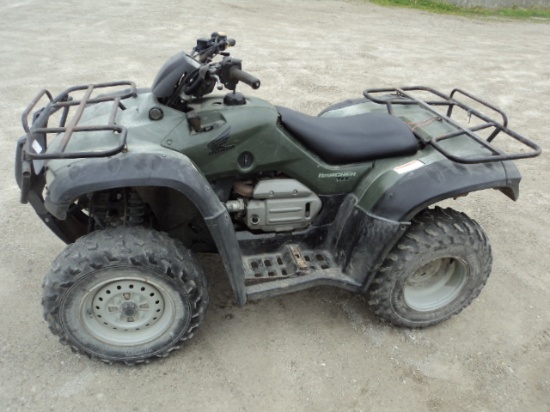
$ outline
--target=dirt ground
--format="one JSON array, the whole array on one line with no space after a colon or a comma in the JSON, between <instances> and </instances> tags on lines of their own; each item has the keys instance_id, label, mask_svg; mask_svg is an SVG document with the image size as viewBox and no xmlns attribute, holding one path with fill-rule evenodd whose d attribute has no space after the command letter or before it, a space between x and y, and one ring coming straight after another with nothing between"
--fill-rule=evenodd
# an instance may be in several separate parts
<instances>
[{"instance_id":1,"label":"dirt ground","mask_svg":"<svg viewBox=\"0 0 550 412\"><path fill-rule=\"evenodd\" d=\"M550 83L550 24L473 19L380 7L361 2L299 0L229 1L76 1L0 0L0 136L2 161L0 165L0 409L7 411L29 410L150 411L167 410L190 411L550 411L550 267L548 255L550 243L550 138L548 134ZM537 159L517 162L523 176L520 201L513 203L495 190L474 194L450 203L479 221L491 237L495 260L492 276L480 297L460 315L436 327L421 331L392 328L373 318L362 298L336 289L320 288L252 303L241 309L231 305L229 287L218 259L208 255L199 257L212 283L212 302L203 328L185 348L166 359L141 367L110 366L73 354L50 334L42 318L40 302L42 277L64 245L38 220L30 206L22 206L13 176L14 141L21 135L20 114L40 88L47 87L56 94L69 85L127 79L135 80L140 87L149 86L163 60L182 49L191 49L194 39L222 29L238 40L232 54L244 60L244 68L262 79L262 87L253 95L312 114L339 100L360 96L365 87L426 84L449 92L456 85L488 99L510 114L511 126L548 149Z\"/></svg>"}]
</instances>

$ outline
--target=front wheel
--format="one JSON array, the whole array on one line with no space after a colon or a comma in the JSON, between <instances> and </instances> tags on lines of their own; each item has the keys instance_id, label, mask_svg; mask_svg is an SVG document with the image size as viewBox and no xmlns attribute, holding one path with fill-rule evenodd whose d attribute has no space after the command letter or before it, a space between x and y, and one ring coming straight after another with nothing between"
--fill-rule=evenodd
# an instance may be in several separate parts
<instances>
[{"instance_id":1,"label":"front wheel","mask_svg":"<svg viewBox=\"0 0 550 412\"><path fill-rule=\"evenodd\" d=\"M486 282L491 270L492 257L488 238L479 225L467 216L452 209L426 209L414 218L410 227L390 253L376 275L370 288L367 293L367 300L376 315L396 325L414 328L420 328L430 326L446 320L466 307L477 297Z\"/></svg>"},{"instance_id":2,"label":"front wheel","mask_svg":"<svg viewBox=\"0 0 550 412\"><path fill-rule=\"evenodd\" d=\"M107 362L123 362L129 364L145 362L152 358L166 356L192 336L202 321L208 304L208 297L205 276L189 252L180 243L164 234L141 228L117 228L94 232L79 239L65 249L52 264L52 269L45 279L43 297L44 316L52 332L76 351Z\"/></svg>"}]
</instances>

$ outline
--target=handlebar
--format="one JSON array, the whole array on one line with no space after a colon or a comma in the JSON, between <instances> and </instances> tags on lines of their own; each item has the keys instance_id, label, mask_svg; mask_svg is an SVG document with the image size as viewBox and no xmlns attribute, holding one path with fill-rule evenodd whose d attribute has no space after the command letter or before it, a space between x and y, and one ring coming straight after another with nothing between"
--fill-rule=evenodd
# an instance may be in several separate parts
<instances>
[{"instance_id":1,"label":"handlebar","mask_svg":"<svg viewBox=\"0 0 550 412\"><path fill-rule=\"evenodd\" d=\"M241 81L249 86L254 89L258 89L261 84L260 80L252 75L236 67L231 67L229 75L231 80Z\"/></svg>"},{"instance_id":2,"label":"handlebar","mask_svg":"<svg viewBox=\"0 0 550 412\"><path fill-rule=\"evenodd\" d=\"M177 97L181 91L190 96L201 97L207 94L211 93L217 83L219 91L224 87L235 92L238 82L240 81L248 85L253 89L258 89L261 84L259 79L252 75L242 70L241 60L230 57L229 53L224 51L229 47L236 45L236 40L226 37L225 33L214 32L209 39L203 38L197 39L197 44L193 51L191 58L195 59L200 64L200 68L195 68L191 73L187 74L174 95ZM214 57L219 54L224 56L221 62L212 63Z\"/></svg>"},{"instance_id":3,"label":"handlebar","mask_svg":"<svg viewBox=\"0 0 550 412\"><path fill-rule=\"evenodd\" d=\"M193 51L198 55L198 60L202 63L210 61L216 55L225 51L229 47L235 46L236 42L234 39L227 37L225 33L214 32L209 39L205 38L201 38L197 39L196 45Z\"/></svg>"}]
</instances>

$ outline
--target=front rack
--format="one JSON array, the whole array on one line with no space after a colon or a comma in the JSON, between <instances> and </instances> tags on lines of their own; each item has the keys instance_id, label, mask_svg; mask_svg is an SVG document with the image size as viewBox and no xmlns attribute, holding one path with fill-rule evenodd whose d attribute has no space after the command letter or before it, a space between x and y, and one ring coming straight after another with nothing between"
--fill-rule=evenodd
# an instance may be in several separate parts
<instances>
[{"instance_id":1,"label":"front rack","mask_svg":"<svg viewBox=\"0 0 550 412\"><path fill-rule=\"evenodd\" d=\"M44 89L35 97L22 114L22 124L27 136L24 151L24 160L68 159L112 156L122 151L126 147L127 131L126 127L114 124L119 107L125 109L121 101L127 98L137 96L136 86L133 82L127 81L105 83L77 86L69 88L54 99L48 90ZM76 132L100 132L102 131L111 131L118 136L118 142L115 147L99 151L75 152L67 152L66 149L69 142ZM104 125L93 125L79 126L79 122L86 107L91 105L110 101L114 101L108 123ZM46 152L48 135L64 133L57 152ZM98 89L107 89L129 85L129 88L116 93L91 98L93 92ZM58 127L48 127L48 119L61 108L63 110ZM45 95L50 100L44 107L33 114L31 127L29 124L29 115ZM75 115L70 119L70 124L66 124L69 111L72 106L77 106ZM84 90L84 96L80 99L73 99L72 93Z\"/></svg>"},{"instance_id":2,"label":"front rack","mask_svg":"<svg viewBox=\"0 0 550 412\"><path fill-rule=\"evenodd\" d=\"M508 118L503 111L483 100L458 88L454 89L450 95L446 95L432 88L421 86L411 86L413 87L367 89L363 93L366 98L373 102L386 105L389 114L394 114L394 105L417 105L434 115L423 124L428 125L432 121L443 122L450 126L453 130L437 136L431 136L427 142L442 154L451 160L459 163L470 164L519 159L535 157L541 153L541 149L537 144L508 128ZM490 151L489 155L471 157L459 156L450 152L442 147L440 142L454 138L460 136L466 136ZM507 153L491 144L498 135L511 138L530 148L528 152ZM469 118L474 117L482 123L468 127L461 124L452 117L454 107L458 107L468 113ZM460 96L478 103L482 107L498 114L502 120L497 121L462 101L456 98ZM433 95L433 99L424 100L414 96L409 92L421 92ZM484 139L474 132L489 129L489 136ZM446 115L436 110L433 106L447 106ZM422 127L422 122L418 122L417 127Z\"/></svg>"}]
</instances>

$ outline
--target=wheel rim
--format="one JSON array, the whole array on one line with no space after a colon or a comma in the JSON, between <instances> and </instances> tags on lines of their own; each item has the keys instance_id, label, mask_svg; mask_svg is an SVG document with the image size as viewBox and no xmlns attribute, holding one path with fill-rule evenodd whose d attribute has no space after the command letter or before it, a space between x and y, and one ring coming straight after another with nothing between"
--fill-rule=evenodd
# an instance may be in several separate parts
<instances>
[{"instance_id":1,"label":"wheel rim","mask_svg":"<svg viewBox=\"0 0 550 412\"><path fill-rule=\"evenodd\" d=\"M418 269L414 274L407 279L404 289L404 298L407 305L413 309L422 312L432 311L443 307L449 304L459 296L467 282L468 276L468 269L466 264L461 260L454 258L441 258L432 261Z\"/></svg>"},{"instance_id":2,"label":"wheel rim","mask_svg":"<svg viewBox=\"0 0 550 412\"><path fill-rule=\"evenodd\" d=\"M116 345L138 345L152 341L165 333L174 321L176 314L176 304L165 285L155 282L150 279L144 279L136 276L112 279L108 281L95 285L82 302L80 310L80 317L83 325L93 337L109 344Z\"/></svg>"}]
</instances>

